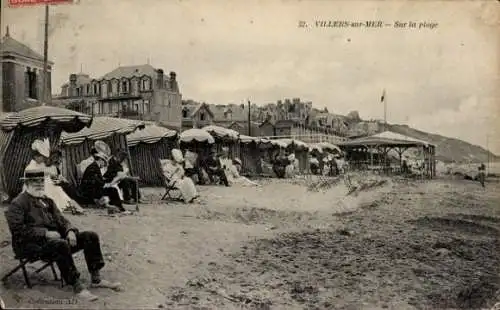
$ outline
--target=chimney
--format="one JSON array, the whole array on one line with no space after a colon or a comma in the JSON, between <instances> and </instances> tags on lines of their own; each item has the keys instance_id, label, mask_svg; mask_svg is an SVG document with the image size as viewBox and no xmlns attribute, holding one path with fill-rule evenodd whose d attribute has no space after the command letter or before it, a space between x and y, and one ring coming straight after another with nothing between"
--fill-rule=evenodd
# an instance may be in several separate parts
<instances>
[{"instance_id":1,"label":"chimney","mask_svg":"<svg viewBox=\"0 0 500 310\"><path fill-rule=\"evenodd\" d=\"M171 91L175 92L179 92L178 84L176 80L176 73L172 71L170 73L170 78L169 82Z\"/></svg>"},{"instance_id":2,"label":"chimney","mask_svg":"<svg viewBox=\"0 0 500 310\"><path fill-rule=\"evenodd\" d=\"M72 97L76 96L76 90L77 84L76 86L77 80L77 75L75 74L70 74L69 79L69 84L68 93L70 97Z\"/></svg>"},{"instance_id":3,"label":"chimney","mask_svg":"<svg viewBox=\"0 0 500 310\"><path fill-rule=\"evenodd\" d=\"M156 70L157 74L157 88L159 89L163 89L164 87L164 71L162 69L158 69Z\"/></svg>"}]
</instances>

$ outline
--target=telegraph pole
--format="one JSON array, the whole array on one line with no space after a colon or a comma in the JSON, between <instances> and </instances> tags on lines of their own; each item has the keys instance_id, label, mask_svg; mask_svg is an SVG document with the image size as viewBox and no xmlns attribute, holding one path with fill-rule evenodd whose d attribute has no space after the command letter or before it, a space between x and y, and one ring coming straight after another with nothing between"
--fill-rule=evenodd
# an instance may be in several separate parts
<instances>
[{"instance_id":1,"label":"telegraph pole","mask_svg":"<svg viewBox=\"0 0 500 310\"><path fill-rule=\"evenodd\" d=\"M251 133L252 133L251 126L251 103L249 99L248 102L248 131L248 136L252 136Z\"/></svg>"},{"instance_id":2,"label":"telegraph pole","mask_svg":"<svg viewBox=\"0 0 500 310\"><path fill-rule=\"evenodd\" d=\"M47 104L48 98L51 94L47 94L48 78L47 80L48 64L48 36L49 14L49 7L47 3L45 6L45 13L44 32L44 36L43 67L42 84L41 95L41 100L43 105Z\"/></svg>"},{"instance_id":3,"label":"telegraph pole","mask_svg":"<svg viewBox=\"0 0 500 310\"><path fill-rule=\"evenodd\" d=\"M487 174L490 173L490 159L489 142L489 134L487 134L486 137L486 141L487 157Z\"/></svg>"}]
</instances>

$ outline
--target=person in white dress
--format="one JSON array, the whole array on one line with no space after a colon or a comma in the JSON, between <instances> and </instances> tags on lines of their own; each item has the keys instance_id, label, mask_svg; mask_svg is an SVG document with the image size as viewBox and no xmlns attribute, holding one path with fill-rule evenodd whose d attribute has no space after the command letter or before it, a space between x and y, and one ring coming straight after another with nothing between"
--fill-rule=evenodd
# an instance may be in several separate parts
<instances>
[{"instance_id":1,"label":"person in white dress","mask_svg":"<svg viewBox=\"0 0 500 310\"><path fill-rule=\"evenodd\" d=\"M199 197L197 190L194 183L191 178L185 176L185 172L183 167L184 159L181 150L177 149L173 149L171 153L174 160L161 160L162 166L163 174L168 178L170 186L175 185L173 186L181 192L182 198L185 203L192 203L195 199Z\"/></svg>"},{"instance_id":2,"label":"person in white dress","mask_svg":"<svg viewBox=\"0 0 500 310\"><path fill-rule=\"evenodd\" d=\"M53 200L58 209L62 212L68 209L81 214L83 210L78 203L69 197L61 187L57 185L59 180L59 176L55 167L46 166L50 155L50 143L47 138L43 140L38 139L33 142L31 147L33 154L33 158L25 169L25 173L30 171L39 170L43 170L45 173L45 195L49 198ZM22 190L26 190L26 186L24 186Z\"/></svg>"}]
</instances>

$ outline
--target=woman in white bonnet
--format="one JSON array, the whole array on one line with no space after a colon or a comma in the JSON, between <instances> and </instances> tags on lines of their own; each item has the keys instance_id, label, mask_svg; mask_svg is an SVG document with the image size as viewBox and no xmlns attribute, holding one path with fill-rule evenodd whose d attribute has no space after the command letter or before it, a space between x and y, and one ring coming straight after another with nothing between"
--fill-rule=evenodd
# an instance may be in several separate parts
<instances>
[{"instance_id":1,"label":"woman in white bonnet","mask_svg":"<svg viewBox=\"0 0 500 310\"><path fill-rule=\"evenodd\" d=\"M177 188L181 193L184 202L189 203L193 202L199 195L198 194L196 188L192 179L186 176L184 170L183 166L184 160L181 150L177 149L173 149L171 152L173 159L168 167L162 167L165 174L169 177L170 185L175 184L175 188Z\"/></svg>"},{"instance_id":2,"label":"woman in white bonnet","mask_svg":"<svg viewBox=\"0 0 500 310\"><path fill-rule=\"evenodd\" d=\"M61 212L67 209L82 211L81 207L65 193L63 189L55 184L58 177L57 173L51 167L47 166L47 162L50 156L50 143L47 138L43 140L38 139L33 142L31 147L32 151L32 158L33 158L25 169L25 174L27 171L40 170L45 171L45 195L49 198L53 200L55 204ZM25 190L25 185L22 190Z\"/></svg>"}]
</instances>

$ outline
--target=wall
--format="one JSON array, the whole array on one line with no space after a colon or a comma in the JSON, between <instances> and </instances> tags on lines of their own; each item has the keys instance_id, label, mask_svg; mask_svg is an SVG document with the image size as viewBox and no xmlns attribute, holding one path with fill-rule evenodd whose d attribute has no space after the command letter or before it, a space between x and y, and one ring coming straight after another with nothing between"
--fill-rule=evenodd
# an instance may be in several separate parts
<instances>
[{"instance_id":1,"label":"wall","mask_svg":"<svg viewBox=\"0 0 500 310\"><path fill-rule=\"evenodd\" d=\"M275 134L275 130L273 125L269 123L266 123L260 126L260 135L263 136L274 136Z\"/></svg>"},{"instance_id":2,"label":"wall","mask_svg":"<svg viewBox=\"0 0 500 310\"><path fill-rule=\"evenodd\" d=\"M4 112L10 112L17 111L31 107L40 105L41 98L42 80L43 68L34 63L28 63L24 64L15 62L5 62L5 59L2 63L2 98L3 104L2 108ZM27 93L25 73L27 67L34 68L37 70L37 86L38 100L27 100ZM51 96L51 88L50 90L51 82L47 82L47 97ZM49 71L48 77L50 80L51 76Z\"/></svg>"},{"instance_id":3,"label":"wall","mask_svg":"<svg viewBox=\"0 0 500 310\"><path fill-rule=\"evenodd\" d=\"M182 98L181 94L165 90L156 90L153 95L153 100L152 111L155 116L154 120L158 122L171 128L178 128L180 131L182 124L182 104L181 102Z\"/></svg>"}]
</instances>

